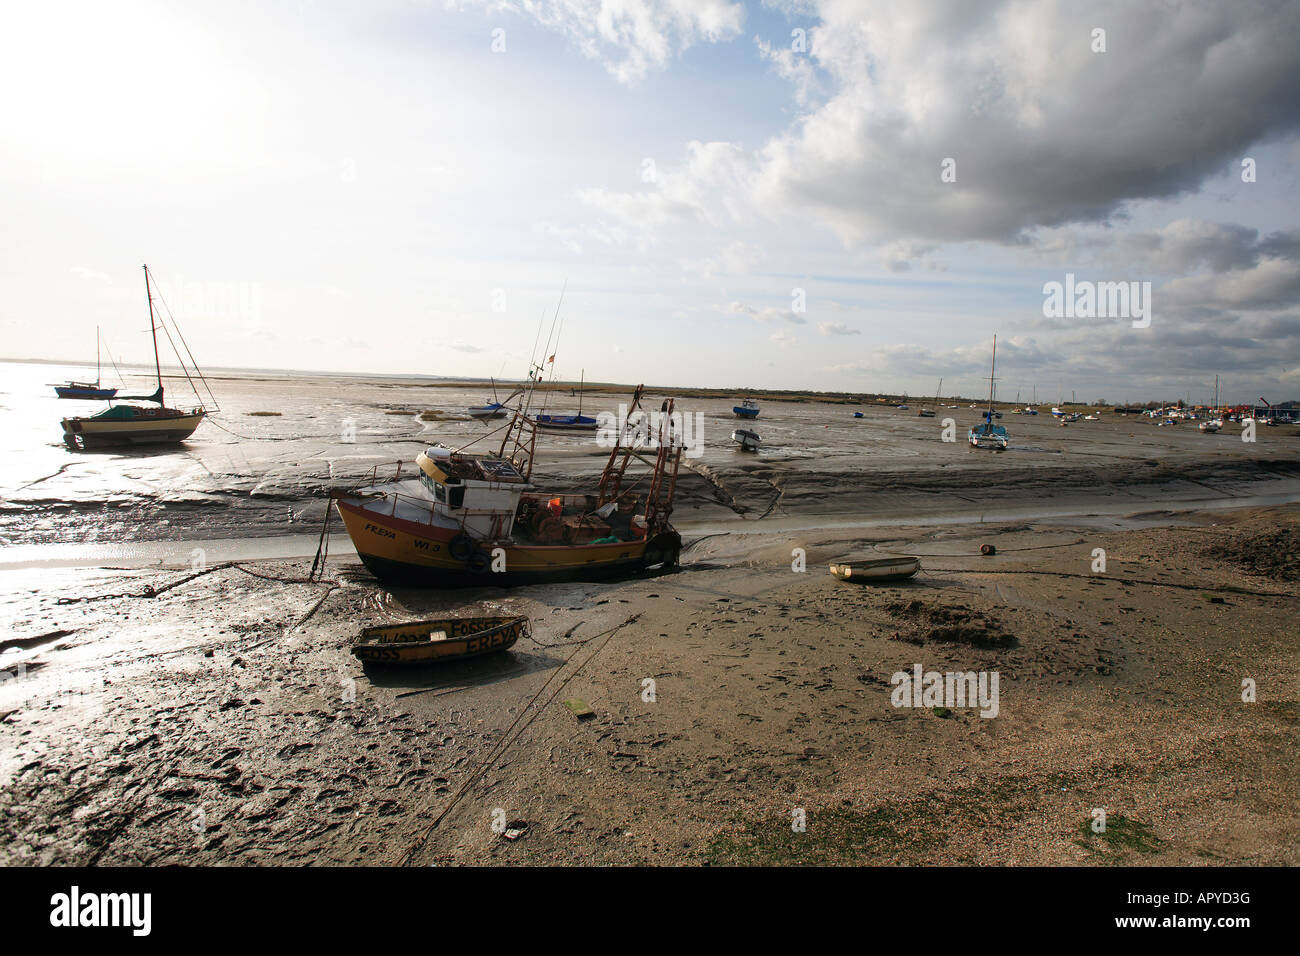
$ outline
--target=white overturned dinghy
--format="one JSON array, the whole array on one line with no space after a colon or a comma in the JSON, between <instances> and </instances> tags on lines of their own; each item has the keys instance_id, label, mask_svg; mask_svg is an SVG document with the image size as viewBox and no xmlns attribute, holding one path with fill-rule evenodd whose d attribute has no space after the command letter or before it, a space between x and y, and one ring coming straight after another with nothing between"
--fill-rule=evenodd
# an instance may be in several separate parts
<instances>
[{"instance_id":1,"label":"white overturned dinghy","mask_svg":"<svg viewBox=\"0 0 1300 956\"><path fill-rule=\"evenodd\" d=\"M917 556L852 556L841 558L830 564L830 573L840 580L866 584L904 579L913 576L920 568L920 561Z\"/></svg>"}]
</instances>

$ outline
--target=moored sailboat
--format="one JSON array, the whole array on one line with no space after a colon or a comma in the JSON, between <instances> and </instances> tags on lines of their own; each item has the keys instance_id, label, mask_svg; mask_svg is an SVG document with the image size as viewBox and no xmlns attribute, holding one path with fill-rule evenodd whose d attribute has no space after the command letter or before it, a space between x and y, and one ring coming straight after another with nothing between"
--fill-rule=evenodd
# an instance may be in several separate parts
<instances>
[{"instance_id":1,"label":"moored sailboat","mask_svg":"<svg viewBox=\"0 0 1300 956\"><path fill-rule=\"evenodd\" d=\"M492 382L493 394L493 401L480 406L472 406L467 409L468 414L474 419L481 420L499 419L508 416L507 403L520 393L521 389L517 389L503 402L498 400L495 387L495 382L493 378Z\"/></svg>"},{"instance_id":2,"label":"moored sailboat","mask_svg":"<svg viewBox=\"0 0 1300 956\"><path fill-rule=\"evenodd\" d=\"M968 434L968 442L972 447L996 450L1006 450L1009 444L1009 436L1004 426L994 424L995 412L993 407L996 358L996 336L994 336L990 380L990 390L988 408L982 415L984 422L971 428Z\"/></svg>"},{"instance_id":3,"label":"moored sailboat","mask_svg":"<svg viewBox=\"0 0 1300 956\"><path fill-rule=\"evenodd\" d=\"M157 338L158 323L155 316L150 273L146 265L144 269L154 351L157 387L151 395L119 396L116 401L143 401L150 405L114 404L96 415L68 417L62 420L63 440L70 448L83 449L119 445L158 444L173 444L182 442L191 436L208 412L200 400L199 406L185 409L167 407L164 398ZM187 378L194 385L184 361L179 360Z\"/></svg>"},{"instance_id":4,"label":"moored sailboat","mask_svg":"<svg viewBox=\"0 0 1300 956\"><path fill-rule=\"evenodd\" d=\"M582 399L585 388L585 370L583 370L578 391L578 412L574 415L537 414L534 419L536 426L546 430L569 431L595 431L598 424L597 418L582 415Z\"/></svg>"},{"instance_id":5,"label":"moored sailboat","mask_svg":"<svg viewBox=\"0 0 1300 956\"><path fill-rule=\"evenodd\" d=\"M100 355L100 331L97 326L96 333L96 378L94 383L88 383L72 381L67 383L53 386L59 399L79 399L100 400L114 398L119 388L105 388L101 386L102 377Z\"/></svg>"}]
</instances>

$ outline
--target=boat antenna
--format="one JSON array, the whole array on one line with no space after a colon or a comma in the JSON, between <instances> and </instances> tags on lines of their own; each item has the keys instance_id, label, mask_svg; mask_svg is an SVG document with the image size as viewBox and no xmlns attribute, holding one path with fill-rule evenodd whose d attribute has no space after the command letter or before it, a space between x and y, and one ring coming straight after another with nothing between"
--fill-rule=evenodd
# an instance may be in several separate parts
<instances>
[{"instance_id":1,"label":"boat antenna","mask_svg":"<svg viewBox=\"0 0 1300 956\"><path fill-rule=\"evenodd\" d=\"M97 366L96 389L100 388L101 384L101 372L100 349L100 329L98 325L96 331L97 355Z\"/></svg>"},{"instance_id":2,"label":"boat antenna","mask_svg":"<svg viewBox=\"0 0 1300 956\"><path fill-rule=\"evenodd\" d=\"M567 286L567 277L563 284L546 342L546 346L541 356L542 363L535 363L537 374L536 378L539 383L545 373L545 363L547 355L553 357L558 348L563 322L560 316L560 310ZM555 364L551 362L551 371L550 382L554 382ZM545 411L547 401L544 395L542 410Z\"/></svg>"}]
</instances>

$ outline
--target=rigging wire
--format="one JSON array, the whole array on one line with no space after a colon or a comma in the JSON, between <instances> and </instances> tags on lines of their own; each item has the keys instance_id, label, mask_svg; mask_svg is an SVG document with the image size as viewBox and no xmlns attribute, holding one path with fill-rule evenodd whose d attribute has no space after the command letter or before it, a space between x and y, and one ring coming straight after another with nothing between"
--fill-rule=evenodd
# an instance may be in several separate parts
<instances>
[{"instance_id":1,"label":"rigging wire","mask_svg":"<svg viewBox=\"0 0 1300 956\"><path fill-rule=\"evenodd\" d=\"M173 314L160 289L154 284L154 293L176 330L177 335L185 347L195 371L207 390L215 411L220 411L219 405L212 392L210 386L194 358L175 319ZM163 329L184 372L200 404L203 405L203 400L189 373L188 369L168 331L166 323L162 321L160 316L159 324Z\"/></svg>"}]
</instances>

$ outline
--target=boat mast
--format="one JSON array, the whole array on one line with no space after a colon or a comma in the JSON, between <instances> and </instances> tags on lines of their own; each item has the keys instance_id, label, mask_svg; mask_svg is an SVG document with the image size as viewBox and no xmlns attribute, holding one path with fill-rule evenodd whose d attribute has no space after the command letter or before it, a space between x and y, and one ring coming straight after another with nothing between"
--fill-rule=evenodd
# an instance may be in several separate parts
<instances>
[{"instance_id":1,"label":"boat mast","mask_svg":"<svg viewBox=\"0 0 1300 956\"><path fill-rule=\"evenodd\" d=\"M992 421L993 404L994 392L994 377L996 361L996 334L993 341L993 353L991 365L990 382L989 413L987 421L991 427Z\"/></svg>"},{"instance_id":2,"label":"boat mast","mask_svg":"<svg viewBox=\"0 0 1300 956\"><path fill-rule=\"evenodd\" d=\"M96 388L98 389L101 384L100 342L100 330L97 325L97 367Z\"/></svg>"},{"instance_id":3,"label":"boat mast","mask_svg":"<svg viewBox=\"0 0 1300 956\"><path fill-rule=\"evenodd\" d=\"M148 301L151 326L151 331L155 356L158 389L162 389L160 363L156 334L156 325L153 308L149 277L149 272L146 263L143 267L145 275L146 287L146 292Z\"/></svg>"},{"instance_id":4,"label":"boat mast","mask_svg":"<svg viewBox=\"0 0 1300 956\"><path fill-rule=\"evenodd\" d=\"M585 388L585 368L580 371L579 403L577 416L580 422L581 419L582 405L582 394Z\"/></svg>"}]
</instances>

